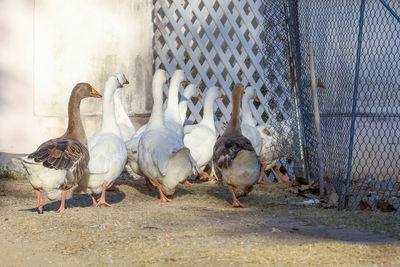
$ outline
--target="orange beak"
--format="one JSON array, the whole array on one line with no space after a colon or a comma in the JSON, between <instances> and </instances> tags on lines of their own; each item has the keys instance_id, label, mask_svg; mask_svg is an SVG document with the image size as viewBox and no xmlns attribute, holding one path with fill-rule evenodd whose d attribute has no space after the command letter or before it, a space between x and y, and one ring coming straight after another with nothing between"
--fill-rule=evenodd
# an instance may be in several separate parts
<instances>
[{"instance_id":1,"label":"orange beak","mask_svg":"<svg viewBox=\"0 0 400 267\"><path fill-rule=\"evenodd\" d=\"M185 84L188 85L191 83L189 79L186 79Z\"/></svg>"},{"instance_id":2,"label":"orange beak","mask_svg":"<svg viewBox=\"0 0 400 267\"><path fill-rule=\"evenodd\" d=\"M127 79L124 84L129 84L129 81Z\"/></svg>"},{"instance_id":3,"label":"orange beak","mask_svg":"<svg viewBox=\"0 0 400 267\"><path fill-rule=\"evenodd\" d=\"M197 97L200 99L202 99L202 96L199 92Z\"/></svg>"},{"instance_id":4,"label":"orange beak","mask_svg":"<svg viewBox=\"0 0 400 267\"><path fill-rule=\"evenodd\" d=\"M225 94L221 94L220 98L225 99L226 97L226 95Z\"/></svg>"},{"instance_id":5,"label":"orange beak","mask_svg":"<svg viewBox=\"0 0 400 267\"><path fill-rule=\"evenodd\" d=\"M260 101L260 100L257 95L254 99L255 102L259 103Z\"/></svg>"},{"instance_id":6,"label":"orange beak","mask_svg":"<svg viewBox=\"0 0 400 267\"><path fill-rule=\"evenodd\" d=\"M92 87L91 90L91 94L90 95L91 97L100 98L102 97L102 95Z\"/></svg>"}]
</instances>

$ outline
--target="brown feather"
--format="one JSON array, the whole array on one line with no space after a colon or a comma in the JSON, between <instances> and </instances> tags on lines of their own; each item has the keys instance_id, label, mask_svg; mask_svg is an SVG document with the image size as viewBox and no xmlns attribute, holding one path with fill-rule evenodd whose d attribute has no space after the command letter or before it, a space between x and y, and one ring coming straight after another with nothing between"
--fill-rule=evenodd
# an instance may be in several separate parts
<instances>
[{"instance_id":1,"label":"brown feather","mask_svg":"<svg viewBox=\"0 0 400 267\"><path fill-rule=\"evenodd\" d=\"M86 167L89 161L89 153L86 147L76 140L59 137L61 138L52 139L47 141L41 145L39 147L36 151L27 156L29 158L33 158L37 162L42 162L43 166L53 169L62 170L67 170L67 173L64 185L61 188L66 190L70 188L81 178Z\"/></svg>"}]
</instances>

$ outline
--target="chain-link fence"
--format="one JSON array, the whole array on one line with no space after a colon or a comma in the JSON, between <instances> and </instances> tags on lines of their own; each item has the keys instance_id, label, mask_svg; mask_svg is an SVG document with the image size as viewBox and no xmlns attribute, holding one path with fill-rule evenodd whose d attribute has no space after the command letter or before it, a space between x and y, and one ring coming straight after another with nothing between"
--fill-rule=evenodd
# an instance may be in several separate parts
<instances>
[{"instance_id":1,"label":"chain-link fence","mask_svg":"<svg viewBox=\"0 0 400 267\"><path fill-rule=\"evenodd\" d=\"M339 196L339 205L356 208L389 210L400 207L400 167L399 163L400 153L400 71L400 19L398 15L400 11L400 1L368 0L336 0L328 1L306 0L300 1L288 0L291 40L296 70L296 83L299 92L300 114L302 118L304 149L308 175L312 179L318 179L318 164L317 143L311 92L308 49L309 43L313 43L316 74L318 82L318 98L320 111L325 180L329 193L336 192Z\"/></svg>"}]
</instances>

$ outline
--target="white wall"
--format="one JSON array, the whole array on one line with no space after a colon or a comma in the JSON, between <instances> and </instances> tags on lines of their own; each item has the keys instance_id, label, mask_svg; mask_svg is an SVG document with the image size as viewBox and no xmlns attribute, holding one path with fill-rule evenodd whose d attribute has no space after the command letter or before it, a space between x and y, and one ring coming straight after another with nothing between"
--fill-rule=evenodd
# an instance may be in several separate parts
<instances>
[{"instance_id":1,"label":"white wall","mask_svg":"<svg viewBox=\"0 0 400 267\"><path fill-rule=\"evenodd\" d=\"M130 115L150 113L151 105L151 79L153 58L152 49L152 0L146 0L71 0L67 1L57 0L1 0L0 6L0 151L16 153L31 153L43 141L61 135L65 130L67 121L66 113L69 94L76 83L83 81L90 83L102 93L104 83L109 75L123 70L131 84L124 88L124 105ZM100 127L100 120L101 102L97 98L83 101L82 111L85 128L88 137Z\"/></svg>"}]
</instances>

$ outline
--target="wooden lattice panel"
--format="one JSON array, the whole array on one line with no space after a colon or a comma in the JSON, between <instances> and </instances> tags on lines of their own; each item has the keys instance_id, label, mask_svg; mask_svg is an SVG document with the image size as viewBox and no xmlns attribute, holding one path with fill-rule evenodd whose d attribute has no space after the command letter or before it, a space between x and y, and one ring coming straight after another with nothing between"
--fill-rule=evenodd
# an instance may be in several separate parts
<instances>
[{"instance_id":1,"label":"wooden lattice panel","mask_svg":"<svg viewBox=\"0 0 400 267\"><path fill-rule=\"evenodd\" d=\"M268 5L259 0L247 1L186 0L186 1L160 0L154 2L154 22L155 68L164 68L171 76L176 68L183 69L191 81L199 85L202 90L215 85L222 87L229 99L224 101L217 99L216 125L219 132L223 132L223 124L230 120L231 112L231 92L234 83L240 82L247 86L252 86L257 90L257 94L261 101L261 105L252 107L253 114L259 123L267 122L274 123L293 116L293 109L287 60L287 39L285 39L285 19L279 22L273 21L272 27L265 28L264 18L266 9ZM202 102L188 102L188 107L191 112L191 119L195 121L201 120ZM265 38L277 38L276 43L265 49ZM276 40L268 40L271 45Z\"/></svg>"}]
</instances>

